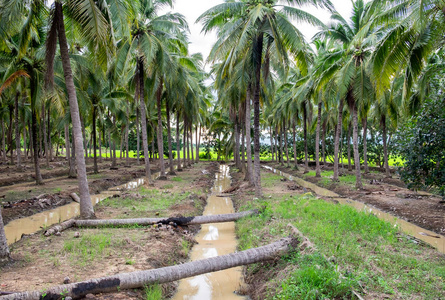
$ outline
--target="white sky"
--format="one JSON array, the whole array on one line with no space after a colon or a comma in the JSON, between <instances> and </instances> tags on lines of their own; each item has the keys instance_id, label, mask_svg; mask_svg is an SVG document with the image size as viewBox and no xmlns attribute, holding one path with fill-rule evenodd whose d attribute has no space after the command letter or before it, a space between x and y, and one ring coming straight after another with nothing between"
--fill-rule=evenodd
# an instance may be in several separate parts
<instances>
[{"instance_id":1,"label":"white sky","mask_svg":"<svg viewBox=\"0 0 445 300\"><path fill-rule=\"evenodd\" d=\"M172 12L177 12L183 14L186 18L189 24L190 30L190 52L193 53L201 52L206 60L212 46L216 42L216 37L213 32L205 35L201 33L202 25L195 23L198 17L211 7L224 2L220 0L177 0ZM347 21L351 14L352 8L352 4L351 0L331 0L337 10ZM302 8L309 12L321 20L322 22L327 23L330 15L328 11L319 10L312 7ZM306 24L295 24L305 36L309 42L313 35L317 32L317 28ZM166 12L171 10L169 8Z\"/></svg>"}]
</instances>

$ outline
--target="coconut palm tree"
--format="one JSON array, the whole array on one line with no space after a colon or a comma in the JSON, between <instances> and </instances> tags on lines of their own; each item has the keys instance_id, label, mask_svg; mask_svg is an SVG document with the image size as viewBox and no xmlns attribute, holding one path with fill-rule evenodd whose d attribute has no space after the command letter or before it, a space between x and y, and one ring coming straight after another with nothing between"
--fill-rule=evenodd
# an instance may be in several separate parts
<instances>
[{"instance_id":1,"label":"coconut palm tree","mask_svg":"<svg viewBox=\"0 0 445 300\"><path fill-rule=\"evenodd\" d=\"M294 54L300 63L300 67L306 68L304 40L300 31L289 20L295 19L317 25L322 25L319 21L311 15L295 7L280 5L280 1L268 0L259 0L254 2L240 1L227 2L216 6L203 13L197 20L204 24L203 31L218 30L218 40L211 51L210 60L224 60L228 70L232 69L240 56L249 53L249 59L252 67L251 71L254 111L254 168L255 190L258 197L262 196L260 170L260 110L261 78L267 78L269 71L267 67L263 73L263 61L265 66L269 66L270 54L274 53L282 66L287 66L289 59L289 52ZM291 4L313 4L313 1L282 1ZM319 1L320 4L329 6L328 1Z\"/></svg>"}]
</instances>

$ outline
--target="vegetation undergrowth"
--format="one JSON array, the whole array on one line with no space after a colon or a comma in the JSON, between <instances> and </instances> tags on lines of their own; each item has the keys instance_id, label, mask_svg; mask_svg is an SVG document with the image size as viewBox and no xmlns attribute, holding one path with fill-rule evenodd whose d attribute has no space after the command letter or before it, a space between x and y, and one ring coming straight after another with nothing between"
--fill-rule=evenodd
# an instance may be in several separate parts
<instances>
[{"instance_id":1,"label":"vegetation undergrowth","mask_svg":"<svg viewBox=\"0 0 445 300\"><path fill-rule=\"evenodd\" d=\"M376 298L387 297L393 299L438 299L445 296L445 257L430 247L418 243L411 238L399 232L397 228L371 214L357 211L351 207L330 203L309 194L269 194L265 193L265 200L248 201L240 210L255 208L264 208L260 215L243 219L237 222L237 233L239 237L239 247L243 250L263 245L282 237L288 236L291 232L287 224L292 224L314 243L316 250L307 253L297 251L282 258L276 266L270 265L269 270L279 273L274 276L267 275L269 279L266 299L353 299L353 291ZM280 177L270 173L263 173L263 185L280 185ZM262 265L258 264L247 267L248 275L264 272Z\"/></svg>"}]
</instances>

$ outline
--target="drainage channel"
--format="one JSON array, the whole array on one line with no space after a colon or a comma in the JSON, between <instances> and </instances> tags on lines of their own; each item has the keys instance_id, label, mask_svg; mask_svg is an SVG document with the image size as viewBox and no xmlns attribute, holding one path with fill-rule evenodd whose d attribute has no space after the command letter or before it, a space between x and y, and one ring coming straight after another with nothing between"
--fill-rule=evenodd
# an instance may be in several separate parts
<instances>
[{"instance_id":1,"label":"drainage channel","mask_svg":"<svg viewBox=\"0 0 445 300\"><path fill-rule=\"evenodd\" d=\"M399 227L400 230L430 245L435 248L440 252L445 254L445 236L443 236L396 217L388 213L382 211L374 207L369 206L361 202L348 198L344 198L337 194L327 189L318 186L312 183L306 181L298 177L296 177L273 168L269 166L261 166L264 168L290 180L295 182L304 187L312 190L317 194L323 197L329 197L339 202L339 203L351 206L358 210L373 214L379 218Z\"/></svg>"},{"instance_id":2,"label":"drainage channel","mask_svg":"<svg viewBox=\"0 0 445 300\"><path fill-rule=\"evenodd\" d=\"M78 216L80 213L80 208L79 203L74 202L69 204L35 214L29 217L14 220L8 223L4 228L8 244L10 245L20 240L23 235L32 234L42 229ZM107 198L124 190L130 189L134 189L144 184L145 180L144 178L140 178L121 185L113 187L99 194L91 195L91 199L93 206ZM159 177L159 172L152 174L153 178Z\"/></svg>"},{"instance_id":3,"label":"drainage channel","mask_svg":"<svg viewBox=\"0 0 445 300\"><path fill-rule=\"evenodd\" d=\"M177 294L171 299L176 300L194 300L209 299L216 300L247 299L234 293L242 285L242 267L237 267L226 270L201 275L186 279L180 281ZM193 247L190 255L192 261L228 254L236 251L237 243L234 221L229 223L207 224L202 225L202 229L196 237L198 244ZM231 181L229 173L229 167L225 165L220 165L220 172L216 174L216 180L210 196L208 197L207 202L203 215L227 214L234 212L233 204L230 197L217 197L222 191L230 187Z\"/></svg>"}]
</instances>

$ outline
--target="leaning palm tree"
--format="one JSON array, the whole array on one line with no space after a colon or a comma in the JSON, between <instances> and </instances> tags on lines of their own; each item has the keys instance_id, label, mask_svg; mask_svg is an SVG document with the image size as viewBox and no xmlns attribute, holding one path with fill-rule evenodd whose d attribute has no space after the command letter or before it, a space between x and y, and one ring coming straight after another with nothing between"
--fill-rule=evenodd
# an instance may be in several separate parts
<instances>
[{"instance_id":1,"label":"leaning palm tree","mask_svg":"<svg viewBox=\"0 0 445 300\"><path fill-rule=\"evenodd\" d=\"M249 53L249 59L252 66L251 70L254 111L254 168L255 192L258 197L262 196L260 170L260 109L261 79L268 77L270 69L264 67L269 65L271 53L276 55L282 68L288 65L290 51L296 58L302 70L307 68L303 35L289 20L294 19L308 22L315 25L321 25L320 21L311 15L301 10L291 6L279 5L281 1L269 0L261 0L253 2L241 1L228 2L212 7L197 19L204 24L203 31L208 32L212 30L218 30L218 40L211 51L210 60L226 60L227 70L231 70L240 56ZM313 4L313 1L282 1L291 4ZM330 1L321 1L317 2L331 8Z\"/></svg>"}]
</instances>

